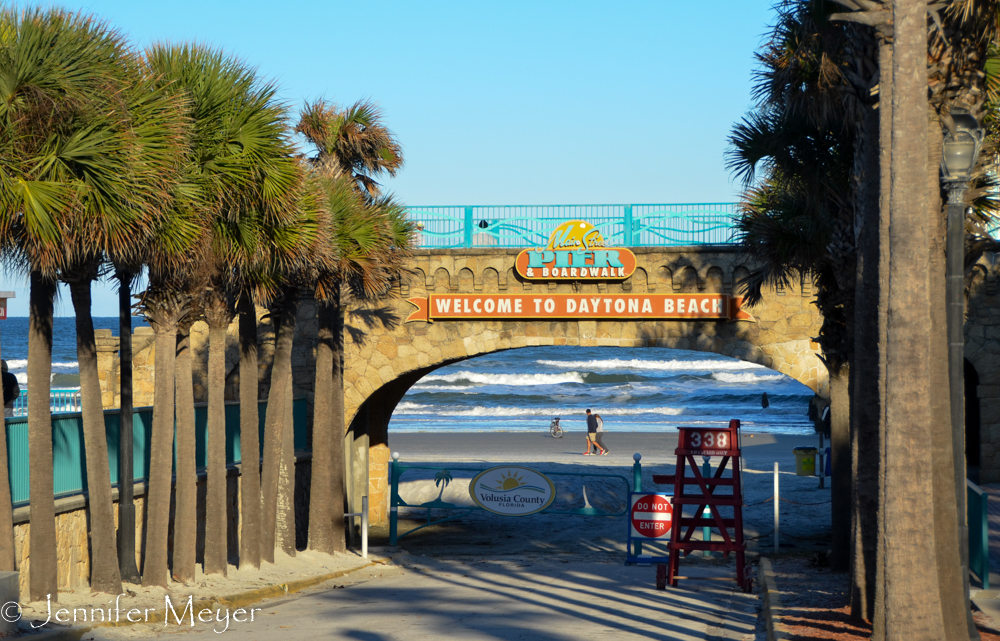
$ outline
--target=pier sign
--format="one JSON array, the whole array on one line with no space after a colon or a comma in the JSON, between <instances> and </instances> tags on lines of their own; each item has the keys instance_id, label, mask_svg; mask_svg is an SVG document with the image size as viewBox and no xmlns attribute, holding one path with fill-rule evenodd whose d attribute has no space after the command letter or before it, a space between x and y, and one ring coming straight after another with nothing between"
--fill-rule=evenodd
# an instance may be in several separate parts
<instances>
[{"instance_id":1,"label":"pier sign","mask_svg":"<svg viewBox=\"0 0 1000 641\"><path fill-rule=\"evenodd\" d=\"M605 241L598 228L583 220L572 220L561 224L553 230L546 247L522 250L515 260L515 270L524 279L536 281L618 281L627 279L635 272L637 261L632 251L626 248L610 248L605 246Z\"/></svg>"},{"instance_id":2,"label":"pier sign","mask_svg":"<svg viewBox=\"0 0 1000 641\"><path fill-rule=\"evenodd\" d=\"M673 513L672 497L662 493L631 493L630 525L632 539L653 539L666 540L670 538Z\"/></svg>"},{"instance_id":3,"label":"pier sign","mask_svg":"<svg viewBox=\"0 0 1000 641\"><path fill-rule=\"evenodd\" d=\"M470 483L469 488L471 497L478 506L488 511L509 516L524 516L540 512L550 506L555 497L555 488L553 482L545 475L529 468L517 466L502 466L488 469L475 476Z\"/></svg>"}]
</instances>

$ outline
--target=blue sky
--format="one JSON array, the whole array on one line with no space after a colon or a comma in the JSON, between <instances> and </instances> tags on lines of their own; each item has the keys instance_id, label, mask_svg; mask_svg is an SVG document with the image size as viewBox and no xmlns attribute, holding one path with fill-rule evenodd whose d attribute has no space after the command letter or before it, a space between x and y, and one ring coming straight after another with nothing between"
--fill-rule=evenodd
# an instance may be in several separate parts
<instances>
[{"instance_id":1,"label":"blue sky","mask_svg":"<svg viewBox=\"0 0 1000 641\"><path fill-rule=\"evenodd\" d=\"M346 104L368 97L383 107L385 123L396 133L404 149L405 167L387 186L410 205L724 202L734 200L737 190L724 166L727 132L749 107L754 54L773 17L772 0L718 0L707 4L672 0L597 2L420 2L285 0L281 2L94 0L61 5L104 17L141 47L157 42L195 41L221 48L256 66L262 76L278 82L282 99L295 111L304 101L322 97ZM27 316L27 287L23 280L0 276L0 290L17 290L17 299L9 301L9 315ZM116 315L116 300L110 287L98 284L94 291L94 315ZM73 315L67 294L57 306L58 315Z\"/></svg>"}]
</instances>

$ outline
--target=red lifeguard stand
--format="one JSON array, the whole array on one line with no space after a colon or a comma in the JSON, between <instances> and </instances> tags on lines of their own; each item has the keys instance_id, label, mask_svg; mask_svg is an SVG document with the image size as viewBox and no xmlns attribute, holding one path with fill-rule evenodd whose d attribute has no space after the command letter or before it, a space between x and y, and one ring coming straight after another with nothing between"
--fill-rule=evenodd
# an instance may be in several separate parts
<instances>
[{"instance_id":1,"label":"red lifeguard stand","mask_svg":"<svg viewBox=\"0 0 1000 641\"><path fill-rule=\"evenodd\" d=\"M672 475L654 475L654 482L660 484L674 483L672 532L668 548L670 552L668 566L659 565L657 569L657 588L662 589L668 584L676 588L678 577L677 573L681 552L685 555L694 550L722 551L727 557L730 552L735 552L737 584L747 593L752 589L752 578L746 563L742 513L743 499L740 460L740 421L733 418L727 428L679 427L676 473ZM721 456L722 460L712 476L704 476L695 460L695 456ZM694 541L692 535L698 527L716 528L721 534L722 541ZM724 507L732 509L732 516L723 516L720 509ZM685 514L684 506L696 506L694 514ZM731 486L731 492L716 493L716 489ZM727 469L731 469L731 476L723 477ZM692 474L688 477L686 470L689 464ZM711 516L704 515L707 506ZM697 489L691 492L685 490L692 487Z\"/></svg>"}]
</instances>

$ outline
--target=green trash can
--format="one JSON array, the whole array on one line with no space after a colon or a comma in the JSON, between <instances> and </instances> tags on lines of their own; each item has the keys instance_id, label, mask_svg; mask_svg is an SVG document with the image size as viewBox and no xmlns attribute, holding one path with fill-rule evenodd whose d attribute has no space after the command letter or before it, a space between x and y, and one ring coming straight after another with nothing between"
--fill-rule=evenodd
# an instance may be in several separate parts
<instances>
[{"instance_id":1,"label":"green trash can","mask_svg":"<svg viewBox=\"0 0 1000 641\"><path fill-rule=\"evenodd\" d=\"M797 447L793 449L796 459L796 474L799 476L816 476L816 457L818 450L814 447Z\"/></svg>"}]
</instances>

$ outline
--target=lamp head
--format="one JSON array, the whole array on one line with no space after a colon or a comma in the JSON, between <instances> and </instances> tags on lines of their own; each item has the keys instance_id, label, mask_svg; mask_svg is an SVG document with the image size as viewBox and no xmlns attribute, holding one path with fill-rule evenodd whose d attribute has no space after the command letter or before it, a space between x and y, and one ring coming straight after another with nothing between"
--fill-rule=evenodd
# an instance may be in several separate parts
<instances>
[{"instance_id":1,"label":"lamp head","mask_svg":"<svg viewBox=\"0 0 1000 641\"><path fill-rule=\"evenodd\" d=\"M963 108L953 108L950 114L953 124L953 128L947 130L944 141L941 168L942 177L945 182L966 182L970 179L985 136L985 131L980 125L976 118L970 114L968 110Z\"/></svg>"}]
</instances>

